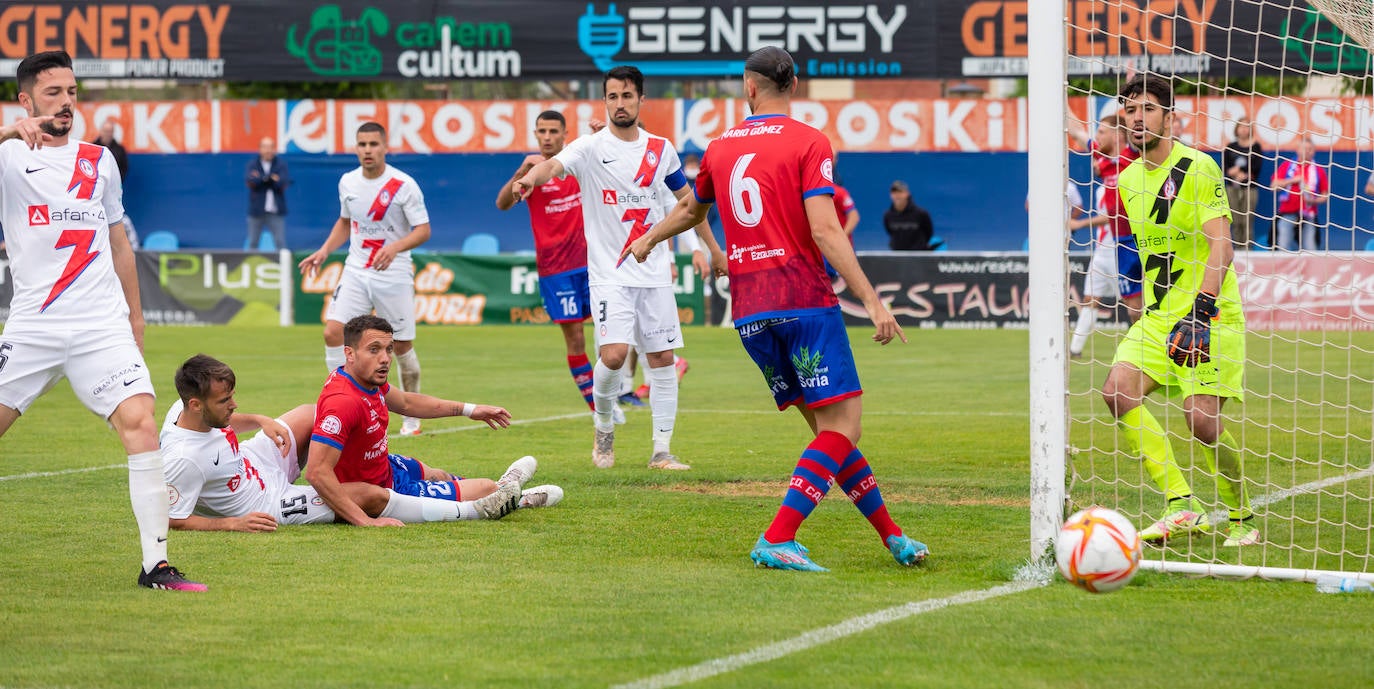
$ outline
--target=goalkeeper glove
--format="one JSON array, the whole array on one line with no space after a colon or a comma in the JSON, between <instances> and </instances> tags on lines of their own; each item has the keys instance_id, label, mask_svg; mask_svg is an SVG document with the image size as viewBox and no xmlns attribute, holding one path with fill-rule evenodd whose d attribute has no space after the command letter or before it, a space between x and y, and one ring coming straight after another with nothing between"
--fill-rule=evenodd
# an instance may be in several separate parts
<instances>
[{"instance_id":1,"label":"goalkeeper glove","mask_svg":"<svg viewBox=\"0 0 1374 689\"><path fill-rule=\"evenodd\" d=\"M1218 312L1215 295L1200 292L1196 297L1192 312L1178 321L1170 332L1167 344L1167 356L1179 366L1193 367L1210 361L1210 321Z\"/></svg>"}]
</instances>

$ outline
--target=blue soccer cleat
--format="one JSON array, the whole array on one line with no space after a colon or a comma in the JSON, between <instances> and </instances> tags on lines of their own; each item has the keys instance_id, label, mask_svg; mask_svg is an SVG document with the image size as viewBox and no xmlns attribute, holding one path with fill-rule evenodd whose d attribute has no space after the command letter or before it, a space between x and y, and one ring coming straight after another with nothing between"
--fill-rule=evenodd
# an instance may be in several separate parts
<instances>
[{"instance_id":1,"label":"blue soccer cleat","mask_svg":"<svg viewBox=\"0 0 1374 689\"><path fill-rule=\"evenodd\" d=\"M793 540L777 544L770 543L761 535L749 557L759 566L772 569L825 572L829 570L816 564L810 559L806 548Z\"/></svg>"},{"instance_id":2,"label":"blue soccer cleat","mask_svg":"<svg viewBox=\"0 0 1374 689\"><path fill-rule=\"evenodd\" d=\"M886 544L894 559L900 564L907 566L915 566L920 564L929 556L930 552L927 546L904 535L893 535L886 538Z\"/></svg>"}]
</instances>

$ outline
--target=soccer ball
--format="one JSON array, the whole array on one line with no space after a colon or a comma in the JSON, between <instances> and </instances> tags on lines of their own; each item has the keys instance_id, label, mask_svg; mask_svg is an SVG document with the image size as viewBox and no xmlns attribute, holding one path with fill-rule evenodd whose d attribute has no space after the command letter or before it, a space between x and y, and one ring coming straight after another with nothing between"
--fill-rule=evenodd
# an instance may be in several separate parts
<instances>
[{"instance_id":1,"label":"soccer ball","mask_svg":"<svg viewBox=\"0 0 1374 689\"><path fill-rule=\"evenodd\" d=\"M1141 541L1134 527L1124 516L1112 510L1099 506L1093 506L1074 514L1065 521L1055 545L1057 565L1061 575L1076 586L1093 593L1111 592L1124 587L1137 571L1141 555Z\"/></svg>"}]
</instances>

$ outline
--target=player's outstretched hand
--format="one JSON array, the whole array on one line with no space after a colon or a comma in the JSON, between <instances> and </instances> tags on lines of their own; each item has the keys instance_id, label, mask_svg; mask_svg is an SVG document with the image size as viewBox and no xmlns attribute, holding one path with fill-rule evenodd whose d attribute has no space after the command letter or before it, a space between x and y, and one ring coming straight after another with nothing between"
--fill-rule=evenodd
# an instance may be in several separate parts
<instances>
[{"instance_id":1,"label":"player's outstretched hand","mask_svg":"<svg viewBox=\"0 0 1374 689\"><path fill-rule=\"evenodd\" d=\"M902 329L886 306L879 305L876 309L870 309L870 317L876 329L872 339L883 345L890 343L895 338L900 338L902 343L908 343Z\"/></svg>"},{"instance_id":2,"label":"player's outstretched hand","mask_svg":"<svg viewBox=\"0 0 1374 689\"><path fill-rule=\"evenodd\" d=\"M379 517L360 524L360 526L373 527L403 527L406 525L400 520L388 517Z\"/></svg>"},{"instance_id":3,"label":"player's outstretched hand","mask_svg":"<svg viewBox=\"0 0 1374 689\"><path fill-rule=\"evenodd\" d=\"M511 416L509 412L503 408L487 405L479 405L475 406L470 418L487 423L490 427L495 429L508 427L511 422Z\"/></svg>"},{"instance_id":4,"label":"player's outstretched hand","mask_svg":"<svg viewBox=\"0 0 1374 689\"><path fill-rule=\"evenodd\" d=\"M637 262L644 263L656 244L647 234L641 236L623 249L619 258L617 265L630 255L634 255Z\"/></svg>"},{"instance_id":5,"label":"player's outstretched hand","mask_svg":"<svg viewBox=\"0 0 1374 689\"><path fill-rule=\"evenodd\" d=\"M55 118L51 114L23 119L9 126L0 127L0 141L16 138L20 139L31 149L42 148L43 145L52 143L54 137L42 130L41 126Z\"/></svg>"},{"instance_id":6,"label":"player's outstretched hand","mask_svg":"<svg viewBox=\"0 0 1374 689\"><path fill-rule=\"evenodd\" d=\"M252 512L245 516L226 519L230 526L229 530L241 532L274 532L277 528L277 523L274 517L269 514L261 512Z\"/></svg>"},{"instance_id":7,"label":"player's outstretched hand","mask_svg":"<svg viewBox=\"0 0 1374 689\"><path fill-rule=\"evenodd\" d=\"M313 278L326 258L326 254L322 251L317 251L309 255L298 264L299 269L302 275Z\"/></svg>"},{"instance_id":8,"label":"player's outstretched hand","mask_svg":"<svg viewBox=\"0 0 1374 689\"><path fill-rule=\"evenodd\" d=\"M1192 312L1180 319L1170 331L1167 342L1167 356L1177 365L1191 368L1210 361L1210 321L1218 312L1215 302L1215 296L1205 293L1199 293L1196 298Z\"/></svg>"}]
</instances>

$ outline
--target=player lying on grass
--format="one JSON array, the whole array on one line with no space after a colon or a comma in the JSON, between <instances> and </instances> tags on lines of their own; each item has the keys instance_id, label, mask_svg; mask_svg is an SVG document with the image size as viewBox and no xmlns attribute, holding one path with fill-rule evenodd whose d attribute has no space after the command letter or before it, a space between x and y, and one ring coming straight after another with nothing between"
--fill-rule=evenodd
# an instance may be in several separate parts
<instances>
[{"instance_id":1,"label":"player lying on grass","mask_svg":"<svg viewBox=\"0 0 1374 689\"><path fill-rule=\"evenodd\" d=\"M195 355L178 368L175 380L180 399L168 412L160 435L165 451L171 527L184 530L273 531L280 524L333 523L337 517L311 486L293 485L306 458L305 448L296 441L308 435L314 423L314 405L301 405L276 418L238 413L234 395L236 379L230 366L204 355ZM370 517L390 519L400 523L482 518L484 511L493 518L504 516L502 496L497 497L496 482L489 479L460 479L410 458L390 454L388 459L396 478L392 489L361 482L344 483L344 490ZM555 486L541 486L523 492L520 507L551 506L561 500L562 490ZM263 432L241 443L236 434L261 428ZM458 502L459 495L469 498L470 502ZM493 504L478 507L484 498ZM532 457L516 463L532 464Z\"/></svg>"}]
</instances>

